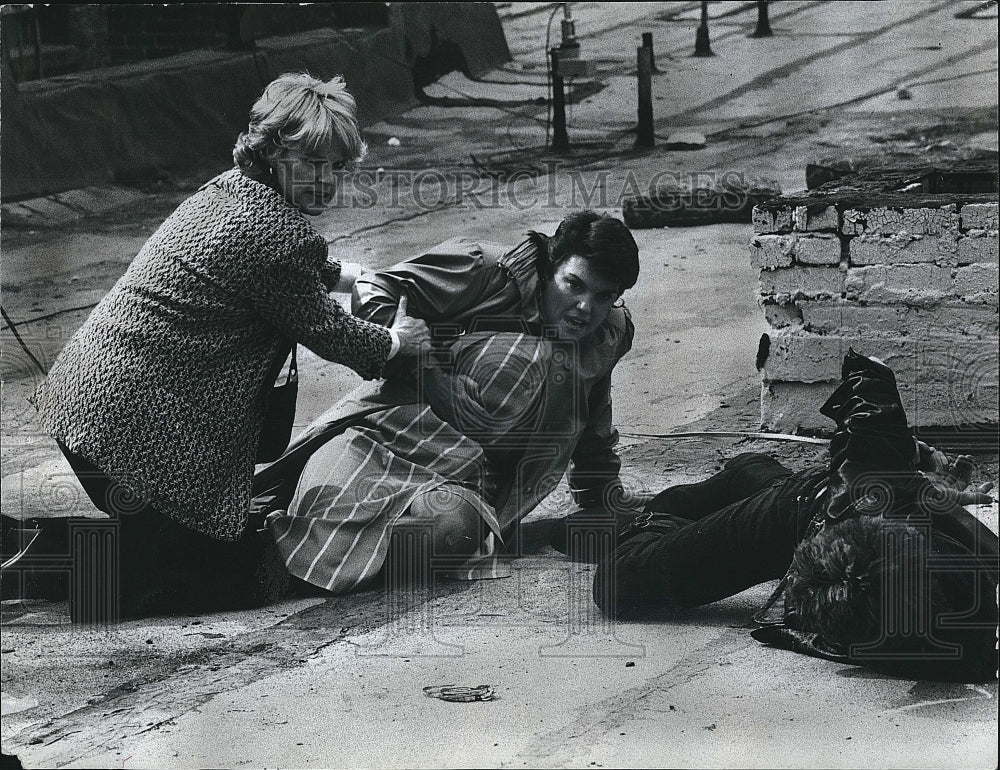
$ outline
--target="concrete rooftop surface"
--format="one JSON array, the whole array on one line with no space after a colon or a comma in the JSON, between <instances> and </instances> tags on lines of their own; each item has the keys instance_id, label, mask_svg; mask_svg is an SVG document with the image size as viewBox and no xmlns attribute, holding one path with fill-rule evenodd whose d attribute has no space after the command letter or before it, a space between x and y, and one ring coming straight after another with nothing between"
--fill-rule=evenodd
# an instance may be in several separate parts
<instances>
[{"instance_id":1,"label":"concrete rooftop surface","mask_svg":"<svg viewBox=\"0 0 1000 770\"><path fill-rule=\"evenodd\" d=\"M547 528L568 504L565 483L525 522L525 552L501 579L438 582L422 593L399 595L373 589L348 596L289 599L254 611L129 621L108 629L72 626L65 603L7 601L2 607L2 745L27 767L166 768L243 767L582 767L987 768L997 767L997 684L950 684L908 680L762 646L751 638L752 616L775 588L769 583L670 621L614 623L601 618L590 594L594 565L573 563L548 545ZM974 1L771 2L772 38L752 39L756 2L710 2L711 58L692 57L701 3L570 3L583 58L594 74L568 82L568 156L546 149L546 41L558 43L561 11L554 3L497 3L513 60L475 81L453 71L426 88L422 104L365 128L371 149L364 168L406 172L371 185L371 205L350 203L319 216L316 224L346 259L381 268L456 234L513 245L531 228L550 233L566 213L585 206L621 216L621 198L659 174L740 173L777 181L785 193L805 189L805 166L818 158L896 153L920 158L968 149L997 150L997 11ZM758 339L766 329L748 251L751 225L731 223L634 231L641 257L640 283L625 296L637 329L633 350L614 371L613 396L626 486L644 493L704 478L741 451L771 452L795 470L826 459L823 445L725 435L759 430L760 376L754 365ZM73 217L38 200L28 212L4 206L2 301L25 341L46 367L169 211L205 179L186 179L142 187L76 191ZM41 433L25 400L39 380L5 324L0 336L3 354L2 510L14 516L94 515L53 442ZM360 382L355 375L300 348L299 429ZM652 85L657 147L636 149L636 51L644 31L653 35L657 69ZM494 700L458 703L427 697L423 688L445 684L493 687ZM684 130L707 137L701 150L666 150L665 137ZM998 481L997 451L976 453L976 481ZM463 188L452 180L487 169L506 170L504 181ZM418 172L436 172L445 183L415 190L411 184ZM995 502L973 509L996 532L998 509Z\"/></svg>"}]
</instances>

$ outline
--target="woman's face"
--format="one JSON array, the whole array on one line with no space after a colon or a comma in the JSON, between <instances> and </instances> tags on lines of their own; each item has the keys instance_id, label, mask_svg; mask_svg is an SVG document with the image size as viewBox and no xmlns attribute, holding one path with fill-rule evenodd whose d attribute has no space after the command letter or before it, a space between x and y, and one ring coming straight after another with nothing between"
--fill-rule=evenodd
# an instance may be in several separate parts
<instances>
[{"instance_id":1,"label":"woman's face","mask_svg":"<svg viewBox=\"0 0 1000 770\"><path fill-rule=\"evenodd\" d=\"M276 188L283 196L287 202L307 215L319 215L335 201L338 180L347 165L344 159L306 155L297 150L282 148L271 161Z\"/></svg>"},{"instance_id":2,"label":"woman's face","mask_svg":"<svg viewBox=\"0 0 1000 770\"><path fill-rule=\"evenodd\" d=\"M560 262L555 269L552 279L545 284L542 294L542 310L546 324L556 327L561 339L582 340L591 334L603 323L618 297L617 284L599 275L585 258L573 255Z\"/></svg>"}]
</instances>

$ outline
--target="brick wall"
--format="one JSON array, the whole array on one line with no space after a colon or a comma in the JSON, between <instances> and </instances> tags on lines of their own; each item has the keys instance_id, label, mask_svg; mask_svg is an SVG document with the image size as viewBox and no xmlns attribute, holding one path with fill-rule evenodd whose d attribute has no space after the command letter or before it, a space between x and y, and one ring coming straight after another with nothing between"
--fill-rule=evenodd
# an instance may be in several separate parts
<instances>
[{"instance_id":1,"label":"brick wall","mask_svg":"<svg viewBox=\"0 0 1000 770\"><path fill-rule=\"evenodd\" d=\"M751 258L760 271L760 303L769 326L770 351L762 369L761 422L766 429L788 432L829 430L834 425L817 410L838 382L841 359L850 347L881 359L893 368L910 422L915 428L998 424L998 211L995 168L983 177L980 169L949 168L886 172L886 179L873 171L859 178L837 180L802 198L779 198L755 208ZM970 177L992 181L992 192L947 192L968 187Z\"/></svg>"}]
</instances>

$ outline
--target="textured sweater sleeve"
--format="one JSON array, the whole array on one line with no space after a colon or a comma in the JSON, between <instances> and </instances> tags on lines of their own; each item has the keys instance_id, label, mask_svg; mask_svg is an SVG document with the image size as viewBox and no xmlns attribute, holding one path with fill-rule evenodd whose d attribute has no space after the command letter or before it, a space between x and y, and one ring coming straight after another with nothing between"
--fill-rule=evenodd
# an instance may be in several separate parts
<instances>
[{"instance_id":1,"label":"textured sweater sleeve","mask_svg":"<svg viewBox=\"0 0 1000 770\"><path fill-rule=\"evenodd\" d=\"M390 353L392 342L388 329L353 316L327 294L325 280L332 272L329 268L315 269L296 260L275 260L266 265L260 278L252 284L250 300L263 318L287 337L304 345L322 358L347 366L367 380L379 377Z\"/></svg>"},{"instance_id":2,"label":"textured sweater sleeve","mask_svg":"<svg viewBox=\"0 0 1000 770\"><path fill-rule=\"evenodd\" d=\"M320 267L320 278L325 287L328 292L333 292L338 286L341 274L341 264L333 259L327 259Z\"/></svg>"}]
</instances>

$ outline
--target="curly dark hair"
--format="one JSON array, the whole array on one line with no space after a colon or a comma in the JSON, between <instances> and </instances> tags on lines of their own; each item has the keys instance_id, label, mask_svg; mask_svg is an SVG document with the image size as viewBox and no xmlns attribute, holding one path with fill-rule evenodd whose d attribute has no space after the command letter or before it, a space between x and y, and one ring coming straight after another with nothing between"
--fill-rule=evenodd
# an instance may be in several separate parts
<instances>
[{"instance_id":1,"label":"curly dark hair","mask_svg":"<svg viewBox=\"0 0 1000 770\"><path fill-rule=\"evenodd\" d=\"M879 516L862 516L842 521L799 544L790 567L785 592L786 624L801 631L816 633L858 663L863 662L901 676L952 681L982 681L995 679L998 661L995 635L999 612L996 603L997 568L953 569L932 568L932 557L969 557L968 549L948 535Z\"/></svg>"},{"instance_id":2,"label":"curly dark hair","mask_svg":"<svg viewBox=\"0 0 1000 770\"><path fill-rule=\"evenodd\" d=\"M544 282L549 280L560 263L572 256L579 256L587 260L597 273L618 286L619 294L635 285L639 272L638 246L627 226L620 220L588 210L572 213L563 219L552 238L531 230L528 235L539 247L546 259L539 259L539 273Z\"/></svg>"},{"instance_id":3,"label":"curly dark hair","mask_svg":"<svg viewBox=\"0 0 1000 770\"><path fill-rule=\"evenodd\" d=\"M928 548L925 535L911 526L876 516L861 516L845 520L800 543L793 556L785 592L785 614L800 630L819 633L827 640L845 647L858 643L875 642L883 637L887 606L885 601L892 599L893 616L905 624L926 598L920 589L922 578L915 572Z\"/></svg>"}]
</instances>

